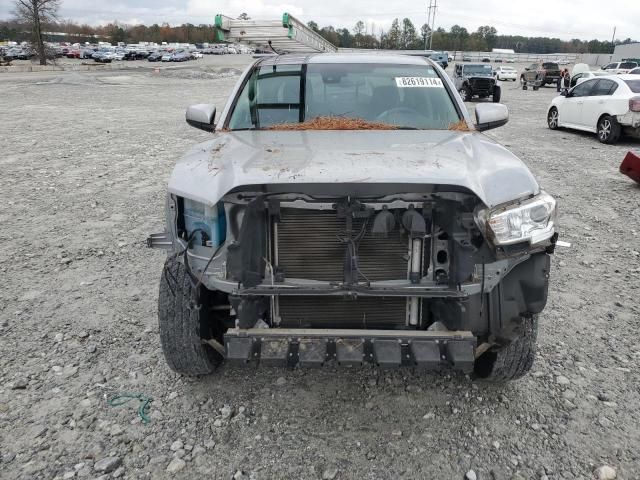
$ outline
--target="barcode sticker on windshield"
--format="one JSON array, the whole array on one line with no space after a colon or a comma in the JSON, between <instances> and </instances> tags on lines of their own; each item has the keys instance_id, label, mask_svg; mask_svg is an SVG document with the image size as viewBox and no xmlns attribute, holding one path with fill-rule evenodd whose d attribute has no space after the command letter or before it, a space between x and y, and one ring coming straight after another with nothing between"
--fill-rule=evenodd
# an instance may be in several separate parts
<instances>
[{"instance_id":1,"label":"barcode sticker on windshield","mask_svg":"<svg viewBox=\"0 0 640 480\"><path fill-rule=\"evenodd\" d=\"M404 88L418 87L419 88L444 88L441 78L419 77L395 77L397 87Z\"/></svg>"}]
</instances>

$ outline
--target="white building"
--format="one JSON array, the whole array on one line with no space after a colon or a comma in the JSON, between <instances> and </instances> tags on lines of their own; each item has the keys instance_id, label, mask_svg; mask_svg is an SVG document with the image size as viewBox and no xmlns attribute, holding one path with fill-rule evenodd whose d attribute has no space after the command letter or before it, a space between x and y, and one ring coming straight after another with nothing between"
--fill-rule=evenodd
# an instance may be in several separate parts
<instances>
[{"instance_id":1,"label":"white building","mask_svg":"<svg viewBox=\"0 0 640 480\"><path fill-rule=\"evenodd\" d=\"M640 58L640 42L628 44L622 45L616 45L613 56L614 60L620 60L628 58Z\"/></svg>"}]
</instances>

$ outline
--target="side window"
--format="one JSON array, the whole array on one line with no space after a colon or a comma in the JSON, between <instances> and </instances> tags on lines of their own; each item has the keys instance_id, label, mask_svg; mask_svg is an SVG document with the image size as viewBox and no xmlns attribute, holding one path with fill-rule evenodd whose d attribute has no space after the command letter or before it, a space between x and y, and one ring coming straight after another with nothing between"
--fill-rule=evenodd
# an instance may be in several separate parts
<instances>
[{"instance_id":1,"label":"side window","mask_svg":"<svg viewBox=\"0 0 640 480\"><path fill-rule=\"evenodd\" d=\"M625 69L632 69L638 66L637 65L637 64L633 62L625 62L620 64L620 68Z\"/></svg>"},{"instance_id":2,"label":"side window","mask_svg":"<svg viewBox=\"0 0 640 480\"><path fill-rule=\"evenodd\" d=\"M589 96L591 90L594 85L595 81L593 80L589 80L582 83L575 87L572 91L572 97L584 97Z\"/></svg>"},{"instance_id":3,"label":"side window","mask_svg":"<svg viewBox=\"0 0 640 480\"><path fill-rule=\"evenodd\" d=\"M460 76L462 75L462 66L458 65L457 67L456 65L456 74Z\"/></svg>"},{"instance_id":4,"label":"side window","mask_svg":"<svg viewBox=\"0 0 640 480\"><path fill-rule=\"evenodd\" d=\"M590 96L605 96L610 95L616 90L617 86L616 82L609 80L603 79L599 79L596 83L594 87L591 92Z\"/></svg>"},{"instance_id":5,"label":"side window","mask_svg":"<svg viewBox=\"0 0 640 480\"><path fill-rule=\"evenodd\" d=\"M604 67L603 66L603 70L606 70L613 69L617 68L617 63L611 63Z\"/></svg>"},{"instance_id":6,"label":"side window","mask_svg":"<svg viewBox=\"0 0 640 480\"><path fill-rule=\"evenodd\" d=\"M300 117L300 87L301 65L289 65L267 66L261 67L252 74L239 97L229 123L229 128L234 129L262 128L277 124L298 122Z\"/></svg>"}]
</instances>

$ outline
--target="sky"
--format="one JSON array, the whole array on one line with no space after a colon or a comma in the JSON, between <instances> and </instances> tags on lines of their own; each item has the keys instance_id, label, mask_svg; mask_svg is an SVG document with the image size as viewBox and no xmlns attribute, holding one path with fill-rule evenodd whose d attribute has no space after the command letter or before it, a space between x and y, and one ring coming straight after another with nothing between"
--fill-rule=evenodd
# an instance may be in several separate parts
<instances>
[{"instance_id":1,"label":"sky","mask_svg":"<svg viewBox=\"0 0 640 480\"><path fill-rule=\"evenodd\" d=\"M364 20L370 33L388 29L393 19L409 17L418 29L426 20L428 0L420 2L405 0L325 0L320 2L316 0L145 0L61 0L60 17L94 25L104 24L116 20L122 23L142 23L149 24L167 22L171 24L192 23L213 23L214 14L221 13L234 17L244 12L254 19L278 19L285 11L305 22L315 20L320 26L329 25L351 28L359 20ZM640 0L537 0L533 1L513 0L437 0L435 26L447 29L457 23L472 32L482 25L492 25L502 34L557 37L566 40L574 38L610 40L615 26L617 30L616 37L622 40L629 37L640 41ZM0 19L11 18L13 0L0 0Z\"/></svg>"}]
</instances>

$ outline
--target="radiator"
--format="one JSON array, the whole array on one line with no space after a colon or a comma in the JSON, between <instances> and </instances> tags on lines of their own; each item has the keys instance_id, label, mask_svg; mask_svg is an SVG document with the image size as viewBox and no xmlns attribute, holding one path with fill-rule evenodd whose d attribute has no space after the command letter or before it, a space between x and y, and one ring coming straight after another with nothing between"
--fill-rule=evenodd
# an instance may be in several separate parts
<instances>
[{"instance_id":1,"label":"radiator","mask_svg":"<svg viewBox=\"0 0 640 480\"><path fill-rule=\"evenodd\" d=\"M281 209L281 221L277 230L278 266L284 271L285 277L309 279L323 281L342 281L345 258L345 245L338 240L337 235L345 230L345 219L339 219L334 210ZM373 237L370 232L371 220L367 224L365 237L359 242L358 257L359 268L362 274L360 281L365 281L365 277L370 281L407 279L409 254L407 237L402 237L398 228L386 238ZM363 226L364 219L353 219L353 230L357 232Z\"/></svg>"},{"instance_id":2,"label":"radiator","mask_svg":"<svg viewBox=\"0 0 640 480\"><path fill-rule=\"evenodd\" d=\"M277 231L278 268L284 271L285 278L300 278L324 281L342 281L345 257L345 245L338 240L337 235L345 230L345 219L339 219L335 210L282 209ZM356 299L325 296L307 296L301 297L279 296L278 303L279 316L283 327L356 328L387 328L400 327L406 325L407 298L402 297L360 297ZM409 254L407 238L402 236L398 230L389 234L388 238L376 238L370 232L371 219L367 224L365 235L359 243L358 254L358 264L361 272L360 281L373 281L407 279ZM362 219L353 219L353 230L358 233L366 221Z\"/></svg>"}]
</instances>

